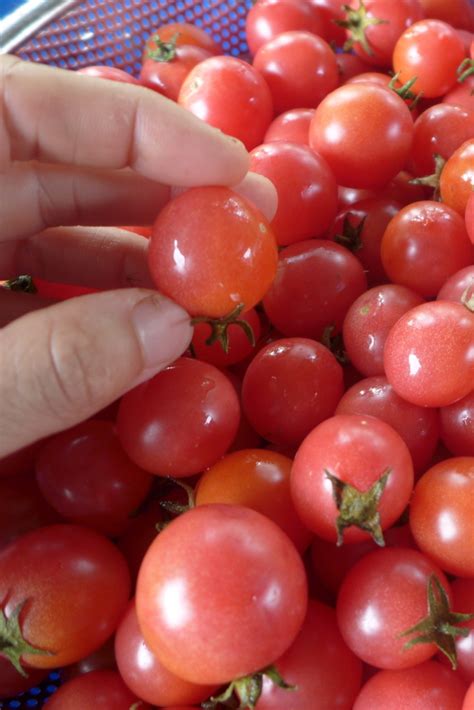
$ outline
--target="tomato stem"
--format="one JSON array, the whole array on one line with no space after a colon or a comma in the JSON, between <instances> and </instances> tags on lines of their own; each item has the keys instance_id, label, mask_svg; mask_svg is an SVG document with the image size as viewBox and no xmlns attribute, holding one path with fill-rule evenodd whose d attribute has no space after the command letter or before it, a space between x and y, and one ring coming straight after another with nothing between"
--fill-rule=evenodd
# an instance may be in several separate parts
<instances>
[{"instance_id":1,"label":"tomato stem","mask_svg":"<svg viewBox=\"0 0 474 710\"><path fill-rule=\"evenodd\" d=\"M321 343L330 350L340 364L344 365L349 363L349 359L344 345L342 333L334 333L335 329L335 325L329 325L325 327L321 340Z\"/></svg>"},{"instance_id":2,"label":"tomato stem","mask_svg":"<svg viewBox=\"0 0 474 710\"><path fill-rule=\"evenodd\" d=\"M433 200L439 199L440 179L442 171L446 162L446 161L441 155L436 153L433 156L435 163L435 172L430 175L413 179L409 181L409 184L422 185L434 188Z\"/></svg>"},{"instance_id":3,"label":"tomato stem","mask_svg":"<svg viewBox=\"0 0 474 710\"><path fill-rule=\"evenodd\" d=\"M334 241L348 249L352 252L356 252L360 250L363 245L361 236L366 219L365 215L356 226L351 223L351 217L356 217L356 215L349 211L345 216L343 222L343 227L342 232L335 235Z\"/></svg>"},{"instance_id":4,"label":"tomato stem","mask_svg":"<svg viewBox=\"0 0 474 710\"><path fill-rule=\"evenodd\" d=\"M378 546L385 546L382 529L380 523L380 515L377 508L391 472L391 468L386 468L380 477L367 491L361 491L338 478L325 469L325 474L332 484L334 498L339 514L336 519L337 541L337 546L342 546L344 530L348 527L355 526L369 533Z\"/></svg>"},{"instance_id":5,"label":"tomato stem","mask_svg":"<svg viewBox=\"0 0 474 710\"><path fill-rule=\"evenodd\" d=\"M229 350L229 340L228 329L230 325L237 325L242 329L253 347L255 347L256 342L253 330L249 323L245 320L239 317L243 310L245 304L242 303L237 306L228 314L220 318L213 318L205 316L198 316L191 319L191 324L194 325L201 323L207 323L211 328L211 334L205 342L208 347L212 345L218 341L226 354Z\"/></svg>"},{"instance_id":6,"label":"tomato stem","mask_svg":"<svg viewBox=\"0 0 474 710\"><path fill-rule=\"evenodd\" d=\"M29 275L20 275L12 279L0 282L2 287L8 290L17 292L30 293L34 294L37 293L37 289L33 281L33 278Z\"/></svg>"},{"instance_id":7,"label":"tomato stem","mask_svg":"<svg viewBox=\"0 0 474 710\"><path fill-rule=\"evenodd\" d=\"M0 656L7 658L22 677L29 677L21 663L21 657L26 654L33 655L55 655L50 652L35 647L30 644L24 639L20 626L19 618L27 600L22 601L7 619L4 610L0 609Z\"/></svg>"},{"instance_id":8,"label":"tomato stem","mask_svg":"<svg viewBox=\"0 0 474 710\"><path fill-rule=\"evenodd\" d=\"M360 0L359 6L356 10L349 5L342 6L346 14L347 20L335 20L335 23L345 29L350 33L350 37L345 43L343 49L347 51L351 50L355 44L359 44L368 55L372 56L374 52L370 45L366 36L366 31L369 26L373 26L381 24L387 24L389 21L373 17L369 17L366 6L364 4L363 0Z\"/></svg>"},{"instance_id":9,"label":"tomato stem","mask_svg":"<svg viewBox=\"0 0 474 710\"><path fill-rule=\"evenodd\" d=\"M219 696L211 697L209 701L205 701L201 706L204 710L212 710L221 704L227 707L249 710L254 709L261 695L263 684L263 679L265 676L281 689L292 691L297 690L296 686L287 684L273 664L254 674L237 679L231 682L223 692ZM239 701L236 705L236 697Z\"/></svg>"},{"instance_id":10,"label":"tomato stem","mask_svg":"<svg viewBox=\"0 0 474 710\"><path fill-rule=\"evenodd\" d=\"M169 62L175 59L176 53L176 44L180 33L176 33L166 42L160 39L158 35L153 36L152 39L156 45L156 49L152 49L148 50L147 55L149 58L157 62Z\"/></svg>"},{"instance_id":11,"label":"tomato stem","mask_svg":"<svg viewBox=\"0 0 474 710\"><path fill-rule=\"evenodd\" d=\"M470 76L474 74L474 59L467 58L462 61L457 70L458 82L462 83Z\"/></svg>"},{"instance_id":12,"label":"tomato stem","mask_svg":"<svg viewBox=\"0 0 474 710\"><path fill-rule=\"evenodd\" d=\"M409 109L412 110L416 107L422 97L423 91L417 94L411 91L412 86L414 85L418 77L416 76L411 79L401 86L397 88L395 84L398 79L400 72L399 72L393 76L389 84L389 88L390 88L398 95L404 100L410 100Z\"/></svg>"},{"instance_id":13,"label":"tomato stem","mask_svg":"<svg viewBox=\"0 0 474 710\"><path fill-rule=\"evenodd\" d=\"M457 658L455 640L458 636L464 637L468 636L470 629L466 627L458 627L457 624L469 621L474 618L474 614L456 613L451 611L447 593L434 573L429 579L427 589L428 615L419 622L402 633L399 637L403 637L413 634L417 634L414 638L406 642L404 649L408 650L414 646L425 643L434 643L441 652L448 658L454 671L457 667Z\"/></svg>"}]
</instances>

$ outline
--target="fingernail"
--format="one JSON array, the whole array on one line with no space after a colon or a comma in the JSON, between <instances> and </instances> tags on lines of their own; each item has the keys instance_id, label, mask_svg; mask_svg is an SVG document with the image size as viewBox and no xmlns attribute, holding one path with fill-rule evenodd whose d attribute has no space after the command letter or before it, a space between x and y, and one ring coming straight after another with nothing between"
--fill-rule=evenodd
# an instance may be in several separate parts
<instances>
[{"instance_id":1,"label":"fingernail","mask_svg":"<svg viewBox=\"0 0 474 710\"><path fill-rule=\"evenodd\" d=\"M187 348L191 340L193 332L189 315L177 304L158 294L155 294L147 297L135 305L132 312L132 322L143 352L144 368L151 369L163 367L177 359Z\"/></svg>"}]
</instances>

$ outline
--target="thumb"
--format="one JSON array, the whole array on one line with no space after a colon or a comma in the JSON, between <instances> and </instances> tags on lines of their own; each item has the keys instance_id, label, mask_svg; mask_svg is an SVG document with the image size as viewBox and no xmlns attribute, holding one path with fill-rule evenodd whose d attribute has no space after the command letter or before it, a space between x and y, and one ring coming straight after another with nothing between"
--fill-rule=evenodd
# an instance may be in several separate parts
<instances>
[{"instance_id":1,"label":"thumb","mask_svg":"<svg viewBox=\"0 0 474 710\"><path fill-rule=\"evenodd\" d=\"M116 399L129 389L152 376L182 354L189 344L193 333L189 317L181 307L157 293L143 289L125 289L84 296L24 315L0 330L0 458L41 438L67 428L85 419Z\"/></svg>"}]
</instances>

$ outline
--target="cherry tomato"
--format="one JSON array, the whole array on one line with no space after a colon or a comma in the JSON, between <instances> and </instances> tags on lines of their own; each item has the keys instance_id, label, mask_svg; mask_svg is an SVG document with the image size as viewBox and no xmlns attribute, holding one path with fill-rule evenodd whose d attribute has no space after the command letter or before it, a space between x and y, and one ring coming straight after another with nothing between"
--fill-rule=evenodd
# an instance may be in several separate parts
<instances>
[{"instance_id":1,"label":"cherry tomato","mask_svg":"<svg viewBox=\"0 0 474 710\"><path fill-rule=\"evenodd\" d=\"M294 109L283 113L276 117L270 125L264 137L263 143L268 143L276 141L283 141L308 145L309 143L309 129L310 123L315 111L314 109Z\"/></svg>"},{"instance_id":2,"label":"cherry tomato","mask_svg":"<svg viewBox=\"0 0 474 710\"><path fill-rule=\"evenodd\" d=\"M228 378L211 364L188 358L180 358L156 376L127 393L121 400L117 423L120 441L127 455L140 467L157 475L179 477L188 476L201 471L211 465L224 454L232 442L238 427L240 412L238 397Z\"/></svg>"},{"instance_id":3,"label":"cherry tomato","mask_svg":"<svg viewBox=\"0 0 474 710\"><path fill-rule=\"evenodd\" d=\"M339 74L335 55L330 46L321 38L308 32L294 31L280 34L262 46L255 55L253 65L262 74L270 89L276 114L303 106L316 107L324 97L339 85Z\"/></svg>"},{"instance_id":4,"label":"cherry tomato","mask_svg":"<svg viewBox=\"0 0 474 710\"><path fill-rule=\"evenodd\" d=\"M474 316L463 305L446 301L437 301L417 306L399 319L390 332L387 338L384 351L384 365L387 378L394 389L403 399L421 406L440 407L449 405L464 397L473 389L474 373Z\"/></svg>"},{"instance_id":5,"label":"cherry tomato","mask_svg":"<svg viewBox=\"0 0 474 710\"><path fill-rule=\"evenodd\" d=\"M406 171L402 171L377 194L381 198L394 200L402 206L405 206L414 202L426 199L427 192L432 193L431 189L423 186L409 183L413 180L413 175Z\"/></svg>"},{"instance_id":6,"label":"cherry tomato","mask_svg":"<svg viewBox=\"0 0 474 710\"><path fill-rule=\"evenodd\" d=\"M302 562L292 543L276 524L256 511L241 506L213 504L194 508L173 520L155 540L147 552L139 574L136 599L138 620L147 644L171 672L193 683L220 684L257 671L272 663L284 653L294 641L303 623L307 605L306 576Z\"/></svg>"},{"instance_id":7,"label":"cherry tomato","mask_svg":"<svg viewBox=\"0 0 474 710\"><path fill-rule=\"evenodd\" d=\"M340 77L340 83L342 84L352 77L365 72L371 71L371 65L363 61L363 60L353 53L342 52L336 54L336 60L338 65Z\"/></svg>"},{"instance_id":8,"label":"cherry tomato","mask_svg":"<svg viewBox=\"0 0 474 710\"><path fill-rule=\"evenodd\" d=\"M368 415L376 417L390 425L401 436L408 448L412 457L415 471L423 472L429 464L435 452L440 433L440 427L438 411L432 408L417 406L406 401L397 395L384 376L374 376L360 381L347 390L341 399L336 409L336 414L347 414Z\"/></svg>"},{"instance_id":9,"label":"cherry tomato","mask_svg":"<svg viewBox=\"0 0 474 710\"><path fill-rule=\"evenodd\" d=\"M180 22L164 24L155 32L151 34L146 43L144 51L143 60L146 60L148 53L156 48L156 37L164 42L170 42L173 38L176 42L176 46L191 45L203 48L213 54L222 54L222 49L205 30L193 24Z\"/></svg>"},{"instance_id":10,"label":"cherry tomato","mask_svg":"<svg viewBox=\"0 0 474 710\"><path fill-rule=\"evenodd\" d=\"M423 13L417 0L398 0L394 2L390 0L351 0L347 14L347 36L355 51L364 61L379 67L391 67L393 50L399 37L409 26L423 18Z\"/></svg>"},{"instance_id":11,"label":"cherry tomato","mask_svg":"<svg viewBox=\"0 0 474 710\"><path fill-rule=\"evenodd\" d=\"M127 72L116 67L105 65L98 65L96 66L90 66L81 68L77 70L77 73L82 74L96 78L102 78L122 83L126 83L138 85L140 82Z\"/></svg>"},{"instance_id":12,"label":"cherry tomato","mask_svg":"<svg viewBox=\"0 0 474 710\"><path fill-rule=\"evenodd\" d=\"M114 638L111 637L98 649L74 664L68 666L61 670L61 680L66 681L81 675L94 671L110 670L117 671L114 648Z\"/></svg>"},{"instance_id":13,"label":"cherry tomato","mask_svg":"<svg viewBox=\"0 0 474 710\"><path fill-rule=\"evenodd\" d=\"M123 451L112 423L104 421L88 421L50 438L38 453L36 464L36 476L39 487L46 501L65 518L77 523L89 526L106 535L115 535L123 530L129 517L140 505L150 490L152 477L129 460Z\"/></svg>"},{"instance_id":14,"label":"cherry tomato","mask_svg":"<svg viewBox=\"0 0 474 710\"><path fill-rule=\"evenodd\" d=\"M296 30L303 30L319 36L324 37L324 24L318 10L303 0L259 0L249 10L246 20L246 37L251 54L255 55L259 48L284 32Z\"/></svg>"},{"instance_id":15,"label":"cherry tomato","mask_svg":"<svg viewBox=\"0 0 474 710\"><path fill-rule=\"evenodd\" d=\"M323 23L324 28L322 35L328 42L333 43L340 48L343 45L345 40L345 30L336 24L335 20L343 20L345 16L343 8L340 0L309 0L310 5L317 10L317 14Z\"/></svg>"},{"instance_id":16,"label":"cherry tomato","mask_svg":"<svg viewBox=\"0 0 474 710\"><path fill-rule=\"evenodd\" d=\"M437 300L444 300L458 302L464 302L465 299L471 299L474 295L474 264L464 268L454 274L448 279L446 281L438 293Z\"/></svg>"},{"instance_id":17,"label":"cherry tomato","mask_svg":"<svg viewBox=\"0 0 474 710\"><path fill-rule=\"evenodd\" d=\"M458 28L463 28L469 31L474 31L474 11L469 0L418 0L424 12L426 17L440 19Z\"/></svg>"},{"instance_id":18,"label":"cherry tomato","mask_svg":"<svg viewBox=\"0 0 474 710\"><path fill-rule=\"evenodd\" d=\"M289 446L299 445L306 435L316 426L333 414L343 391L343 371L333 354L323 345L313 340L302 338L287 338L270 343L258 353L248 367L243 381L242 398L242 406L253 428L266 439L274 443Z\"/></svg>"},{"instance_id":19,"label":"cherry tomato","mask_svg":"<svg viewBox=\"0 0 474 710\"><path fill-rule=\"evenodd\" d=\"M311 150L308 146L279 141L268 144L263 144L252 151L250 161L250 169L269 178L277 188L279 199L278 209L271 225L279 245L287 245L312 237L320 237L328 228L336 216L337 208L337 187L335 179L326 161Z\"/></svg>"},{"instance_id":20,"label":"cherry tomato","mask_svg":"<svg viewBox=\"0 0 474 710\"><path fill-rule=\"evenodd\" d=\"M466 636L459 636L456 640L456 650L458 665L458 673L465 680L470 683L474 682L474 618L459 625L469 629L469 634ZM451 584L453 599L453 607L457 612L471 614L474 612L474 579L465 579L457 578ZM447 660L443 655L439 660Z\"/></svg>"},{"instance_id":21,"label":"cherry tomato","mask_svg":"<svg viewBox=\"0 0 474 710\"><path fill-rule=\"evenodd\" d=\"M346 646L337 627L336 615L333 609L315 600L310 600L307 615L300 632L293 644L275 664L278 671L285 682L295 686L294 691L282 690L268 678L264 676L262 694L256 704L256 710L279 710L289 707L293 710L307 710L312 707L316 698L318 710L352 710L353 703L361 685L362 665L360 661Z\"/></svg>"},{"instance_id":22,"label":"cherry tomato","mask_svg":"<svg viewBox=\"0 0 474 710\"><path fill-rule=\"evenodd\" d=\"M282 333L287 336L297 336L321 339L327 326L333 326L336 333L340 331L346 312L355 299L366 290L367 284L362 265L350 251L326 240L314 240L295 243L281 251L276 276L263 301L265 311L272 324Z\"/></svg>"},{"instance_id":23,"label":"cherry tomato","mask_svg":"<svg viewBox=\"0 0 474 710\"><path fill-rule=\"evenodd\" d=\"M379 544L383 544L382 531L392 525L405 509L413 488L413 466L409 450L400 435L390 426L381 420L371 416L351 415L337 415L318 425L306 438L297 451L291 474L291 493L296 510L304 524L324 540L352 543L367 539L371 534ZM362 514L358 516L358 503L363 493L370 502L364 504ZM358 493L353 504L348 500L353 497Z\"/></svg>"},{"instance_id":24,"label":"cherry tomato","mask_svg":"<svg viewBox=\"0 0 474 710\"><path fill-rule=\"evenodd\" d=\"M438 104L429 108L418 117L414 125L414 136L412 149L409 162L410 168L415 176L426 176L435 172L434 154L438 154L446 160L467 140L474 137L474 124L470 113L461 107L448 104Z\"/></svg>"},{"instance_id":25,"label":"cherry tomato","mask_svg":"<svg viewBox=\"0 0 474 710\"><path fill-rule=\"evenodd\" d=\"M440 409L440 424L441 428L440 435L443 442L452 454L456 456L474 456L474 390L465 397L450 405Z\"/></svg>"},{"instance_id":26,"label":"cherry tomato","mask_svg":"<svg viewBox=\"0 0 474 710\"><path fill-rule=\"evenodd\" d=\"M474 710L474 683L471 683L464 698L464 701L462 706L462 710Z\"/></svg>"},{"instance_id":27,"label":"cherry tomato","mask_svg":"<svg viewBox=\"0 0 474 710\"><path fill-rule=\"evenodd\" d=\"M180 90L185 78L197 64L212 56L211 52L201 47L194 45L180 45L171 51L171 58L156 59L150 56L143 63L140 72L139 80L141 84L177 102Z\"/></svg>"},{"instance_id":28,"label":"cherry tomato","mask_svg":"<svg viewBox=\"0 0 474 710\"><path fill-rule=\"evenodd\" d=\"M416 632L407 636L401 635L427 616L427 595L430 578L435 575L451 603L451 590L444 574L431 560L418 551L405 548L387 548L367 554L353 566L346 576L341 586L337 602L337 614L339 628L346 643L357 656L374 667L393 670L413 667L432 657L438 651L435 643L428 642L415 644L407 649L406 642L417 636Z\"/></svg>"},{"instance_id":29,"label":"cherry tomato","mask_svg":"<svg viewBox=\"0 0 474 710\"><path fill-rule=\"evenodd\" d=\"M473 244L474 242L474 195L471 195L468 199L466 207L465 218L466 224L466 228L470 239Z\"/></svg>"},{"instance_id":30,"label":"cherry tomato","mask_svg":"<svg viewBox=\"0 0 474 710\"><path fill-rule=\"evenodd\" d=\"M458 576L474 577L474 552L472 544L474 537L474 522L472 514L472 504L474 493L474 457L460 457L440 462L425 473L415 487L410 506L410 526L418 547L446 571Z\"/></svg>"},{"instance_id":31,"label":"cherry tomato","mask_svg":"<svg viewBox=\"0 0 474 710\"><path fill-rule=\"evenodd\" d=\"M474 76L470 76L461 84L455 85L442 99L442 103L457 105L466 110L472 115L474 112Z\"/></svg>"},{"instance_id":32,"label":"cherry tomato","mask_svg":"<svg viewBox=\"0 0 474 710\"><path fill-rule=\"evenodd\" d=\"M381 245L381 259L386 272L392 281L407 287L426 298L435 297L449 276L473 263L474 251L466 232L463 219L450 207L433 201L426 200L408 205L392 218L385 231Z\"/></svg>"},{"instance_id":33,"label":"cherry tomato","mask_svg":"<svg viewBox=\"0 0 474 710\"><path fill-rule=\"evenodd\" d=\"M138 699L126 686L117 672L108 670L94 671L78 676L64 684L48 701L48 710L85 710L85 708L93 708L99 710L128 710L136 704L137 710L149 710L150 706L144 703L137 703Z\"/></svg>"},{"instance_id":34,"label":"cherry tomato","mask_svg":"<svg viewBox=\"0 0 474 710\"><path fill-rule=\"evenodd\" d=\"M2 698L12 697L28 690L34 686L40 684L47 674L45 670L28 669L26 677L19 674L7 658L0 655L0 703Z\"/></svg>"},{"instance_id":35,"label":"cherry tomato","mask_svg":"<svg viewBox=\"0 0 474 710\"><path fill-rule=\"evenodd\" d=\"M474 137L461 145L451 156L446 163L441 173L440 180L440 194L442 201L464 217L468 201L474 190Z\"/></svg>"},{"instance_id":36,"label":"cherry tomato","mask_svg":"<svg viewBox=\"0 0 474 710\"><path fill-rule=\"evenodd\" d=\"M349 208L345 208L339 213L326 235L351 250L364 266L369 284L376 284L388 281L381 261L380 250L383 235L389 222L400 210L400 204L394 200L375 197L370 197L354 203Z\"/></svg>"},{"instance_id":37,"label":"cherry tomato","mask_svg":"<svg viewBox=\"0 0 474 710\"><path fill-rule=\"evenodd\" d=\"M210 697L216 691L216 686L197 685L184 680L169 672L147 646L139 627L134 601L132 601L122 619L116 633L115 640L115 650L118 667L121 676L129 690L140 698L152 704L161 706L173 704L183 705L190 703L198 703Z\"/></svg>"},{"instance_id":38,"label":"cherry tomato","mask_svg":"<svg viewBox=\"0 0 474 710\"><path fill-rule=\"evenodd\" d=\"M430 708L442 710L460 710L466 690L466 684L452 671L433 661L427 661L415 667L398 670L390 670L380 671L367 681L356 699L353 710L414 710L426 710Z\"/></svg>"},{"instance_id":39,"label":"cherry tomato","mask_svg":"<svg viewBox=\"0 0 474 710\"><path fill-rule=\"evenodd\" d=\"M204 322L195 324L192 342L192 347L197 358L221 368L230 366L243 360L254 353L255 349L245 330L237 324L231 324L228 328L228 352L224 350L220 342L216 341L210 345L206 343L212 334L212 328L210 324ZM251 329L256 343L261 335L261 326L259 317L255 309L250 309L239 318L246 322Z\"/></svg>"},{"instance_id":40,"label":"cherry tomato","mask_svg":"<svg viewBox=\"0 0 474 710\"><path fill-rule=\"evenodd\" d=\"M89 529L71 525L51 525L25 534L0 552L0 598L3 602L3 613L12 626L18 611L21 635L27 644L45 653L32 653L28 645L25 651L20 638L10 642L12 653L29 666L40 668L52 668L76 662L101 646L114 631L127 603L130 586L128 569L124 558L111 542Z\"/></svg>"},{"instance_id":41,"label":"cherry tomato","mask_svg":"<svg viewBox=\"0 0 474 710\"><path fill-rule=\"evenodd\" d=\"M169 202L160 213L154 225L148 255L151 274L157 288L163 293L178 302L192 315L208 316L214 318L223 317L241 304L248 310L259 302L272 282L276 271L278 255L273 233L267 221L252 204L226 187L202 187L188 190Z\"/></svg>"},{"instance_id":42,"label":"cherry tomato","mask_svg":"<svg viewBox=\"0 0 474 710\"><path fill-rule=\"evenodd\" d=\"M339 184L359 188L380 188L392 179L404 166L409 155L413 133L413 122L409 110L403 100L393 92L376 85L366 84L346 84L325 97L318 106L310 126L310 146L326 159Z\"/></svg>"},{"instance_id":43,"label":"cherry tomato","mask_svg":"<svg viewBox=\"0 0 474 710\"><path fill-rule=\"evenodd\" d=\"M260 144L273 116L273 108L270 90L262 76L251 65L234 57L220 56L207 59L195 66L189 73L183 83L178 98L178 103L209 124L242 141L249 151Z\"/></svg>"},{"instance_id":44,"label":"cherry tomato","mask_svg":"<svg viewBox=\"0 0 474 710\"><path fill-rule=\"evenodd\" d=\"M43 497L32 474L10 476L4 479L0 478L0 549L4 547L22 534L30 531L59 521L59 515L51 508Z\"/></svg>"},{"instance_id":45,"label":"cherry tomato","mask_svg":"<svg viewBox=\"0 0 474 710\"><path fill-rule=\"evenodd\" d=\"M434 98L443 96L455 85L457 78L456 70L464 58L464 47L462 41L453 27L439 20L427 19L415 23L402 34L396 43L393 54L393 68L402 84L416 77L412 90L416 93L423 92L424 98Z\"/></svg>"},{"instance_id":46,"label":"cherry tomato","mask_svg":"<svg viewBox=\"0 0 474 710\"><path fill-rule=\"evenodd\" d=\"M276 452L262 449L248 449L236 451L225 456L205 472L199 480L196 489L196 505L215 503L225 503L241 505L257 511L268 517L283 529L301 553L306 549L311 539L311 534L300 521L293 507L290 496L290 483L291 459Z\"/></svg>"}]
</instances>

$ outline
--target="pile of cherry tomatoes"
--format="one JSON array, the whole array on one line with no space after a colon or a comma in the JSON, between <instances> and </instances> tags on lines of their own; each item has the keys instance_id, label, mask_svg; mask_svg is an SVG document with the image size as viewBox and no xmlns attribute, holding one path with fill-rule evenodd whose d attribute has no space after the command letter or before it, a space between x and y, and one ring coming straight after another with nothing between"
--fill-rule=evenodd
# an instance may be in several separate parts
<instances>
[{"instance_id":1,"label":"pile of cherry tomatoes","mask_svg":"<svg viewBox=\"0 0 474 710\"><path fill-rule=\"evenodd\" d=\"M327 0L257 0L247 16L248 61L226 56L204 31L188 25L167 25L149 38L139 80L116 69L98 67L81 70L105 79L143 84L246 144L252 171L270 178L278 191L278 210L270 223L247 198L229 188L212 186L186 190L167 203L153 225L135 228L149 240L149 268L157 289L186 308L195 327L191 348L180 359L89 421L0 461L0 699L23 691L60 666L66 681L48 703L49 710L239 708L274 710L474 710L474 7L466 0ZM74 298L82 289L38 282L40 294Z\"/></svg>"}]
</instances>

